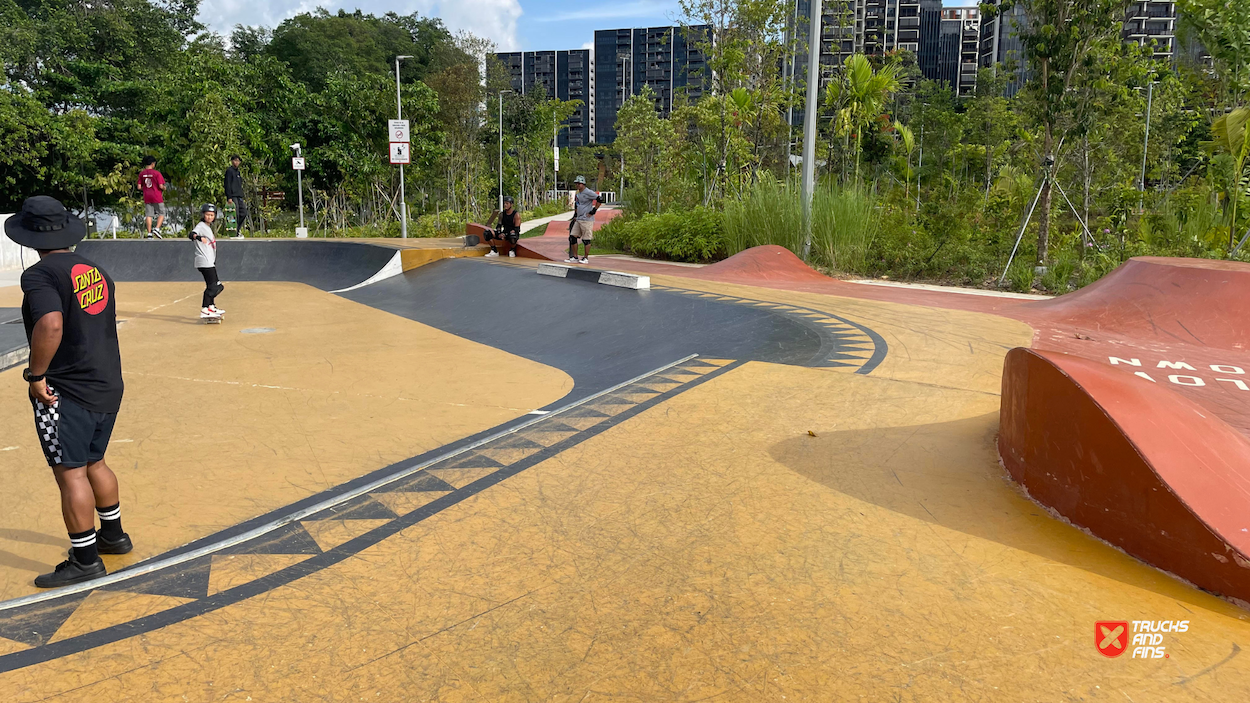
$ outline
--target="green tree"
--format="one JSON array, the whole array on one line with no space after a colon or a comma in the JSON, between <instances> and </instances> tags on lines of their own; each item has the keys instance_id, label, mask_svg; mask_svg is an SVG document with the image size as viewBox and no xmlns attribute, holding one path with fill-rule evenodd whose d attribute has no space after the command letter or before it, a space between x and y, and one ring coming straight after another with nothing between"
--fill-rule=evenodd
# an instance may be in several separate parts
<instances>
[{"instance_id":1,"label":"green tree","mask_svg":"<svg viewBox=\"0 0 1250 703\"><path fill-rule=\"evenodd\" d=\"M899 88L898 65L892 61L875 71L867 57L862 54L853 54L845 60L843 70L836 80L830 82L826 89L825 105L836 110L835 120L841 132L853 134L855 141L855 161L854 180L858 184L864 132L872 127L885 110L892 96Z\"/></svg>"},{"instance_id":2,"label":"green tree","mask_svg":"<svg viewBox=\"0 0 1250 703\"><path fill-rule=\"evenodd\" d=\"M1212 58L1216 69L1222 76L1226 93L1234 107L1244 105L1250 86L1250 4L1240 0L1178 0L1177 7L1182 21L1193 33Z\"/></svg>"},{"instance_id":3,"label":"green tree","mask_svg":"<svg viewBox=\"0 0 1250 703\"><path fill-rule=\"evenodd\" d=\"M1120 0L1017 0L1016 4L1023 8L1030 21L1016 30L1024 46L1031 77L1026 87L1034 117L1041 127L1043 141L1041 148L1043 167L1049 174L1056 162L1058 142L1065 136L1065 126L1070 125L1073 108L1071 90L1079 76L1088 76L1086 59L1094 48L1105 42L1120 40L1124 6ZM1052 185L1048 177L1043 183L1038 208L1037 262L1042 265L1046 263L1051 221Z\"/></svg>"}]
</instances>

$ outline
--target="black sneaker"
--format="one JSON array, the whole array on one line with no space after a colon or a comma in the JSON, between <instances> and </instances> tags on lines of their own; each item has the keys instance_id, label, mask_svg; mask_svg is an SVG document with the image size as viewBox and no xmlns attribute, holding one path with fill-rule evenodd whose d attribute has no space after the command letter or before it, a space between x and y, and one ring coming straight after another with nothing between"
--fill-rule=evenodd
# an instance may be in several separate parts
<instances>
[{"instance_id":1,"label":"black sneaker","mask_svg":"<svg viewBox=\"0 0 1250 703\"><path fill-rule=\"evenodd\" d=\"M83 565L71 557L57 566L54 572L38 576L34 581L35 586L41 588L54 588L78 583L106 575L106 570L102 561L98 557L93 564Z\"/></svg>"},{"instance_id":2,"label":"black sneaker","mask_svg":"<svg viewBox=\"0 0 1250 703\"><path fill-rule=\"evenodd\" d=\"M127 533L123 533L118 540L108 540L101 534L97 532L97 549L100 554L119 555L129 553L133 548L132 543Z\"/></svg>"}]
</instances>

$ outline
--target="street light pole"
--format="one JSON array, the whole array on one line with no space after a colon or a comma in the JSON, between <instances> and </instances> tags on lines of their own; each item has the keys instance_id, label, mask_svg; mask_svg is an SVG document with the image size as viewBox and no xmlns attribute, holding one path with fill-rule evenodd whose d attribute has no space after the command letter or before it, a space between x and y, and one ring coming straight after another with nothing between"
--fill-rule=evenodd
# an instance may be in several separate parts
<instances>
[{"instance_id":1,"label":"street light pole","mask_svg":"<svg viewBox=\"0 0 1250 703\"><path fill-rule=\"evenodd\" d=\"M502 100L504 93L511 93L514 91L508 90L501 90L498 95L498 122L499 136L498 159L498 210L501 214L503 210L503 139Z\"/></svg>"},{"instance_id":2,"label":"street light pole","mask_svg":"<svg viewBox=\"0 0 1250 703\"><path fill-rule=\"evenodd\" d=\"M1148 83L1148 98L1145 123L1145 130L1142 161L1140 177L1140 186L1139 211L1144 211L1145 176L1146 170L1151 113L1152 109L1152 101L1153 87L1156 82L1152 81Z\"/></svg>"},{"instance_id":3,"label":"street light pole","mask_svg":"<svg viewBox=\"0 0 1250 703\"><path fill-rule=\"evenodd\" d=\"M625 56L620 56L622 68L621 74L622 78L622 107L624 106L624 102L628 100L630 86L628 80L628 67L629 57ZM620 186L617 195L617 203L623 203L625 160L624 153L622 148L621 153Z\"/></svg>"},{"instance_id":4,"label":"street light pole","mask_svg":"<svg viewBox=\"0 0 1250 703\"><path fill-rule=\"evenodd\" d=\"M400 207L401 229L401 238L407 238L407 215L405 194L404 173L404 166L400 163ZM413 57L408 55L397 55L395 61L396 94L397 100L397 119L402 120L402 103L400 85L400 60Z\"/></svg>"},{"instance_id":5,"label":"street light pole","mask_svg":"<svg viewBox=\"0 0 1250 703\"><path fill-rule=\"evenodd\" d=\"M822 0L811 0L811 14L808 39L809 47L802 169L802 204L804 235L802 257L805 261L809 258L813 235L811 217L811 209L815 183L815 145L817 129L817 103L820 92L819 58L821 43L821 26Z\"/></svg>"}]
</instances>

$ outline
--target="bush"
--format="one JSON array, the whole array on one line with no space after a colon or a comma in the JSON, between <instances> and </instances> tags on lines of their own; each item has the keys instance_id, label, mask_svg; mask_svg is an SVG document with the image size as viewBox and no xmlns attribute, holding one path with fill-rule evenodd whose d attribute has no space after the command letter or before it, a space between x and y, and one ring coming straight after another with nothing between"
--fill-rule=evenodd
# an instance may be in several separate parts
<instances>
[{"instance_id":1,"label":"bush","mask_svg":"<svg viewBox=\"0 0 1250 703\"><path fill-rule=\"evenodd\" d=\"M817 189L813 196L812 209L812 245L810 257L812 263L844 271L858 271L863 269L869 248L879 229L881 219L875 194L862 188L825 186ZM771 179L764 179L751 186L738 200L726 202L724 221L729 253L733 254L755 246L770 244L782 246L801 256L804 248L804 233L801 194L797 189Z\"/></svg>"},{"instance_id":2,"label":"bush","mask_svg":"<svg viewBox=\"0 0 1250 703\"><path fill-rule=\"evenodd\" d=\"M714 261L725 257L727 250L723 229L723 221L720 213L701 207L686 211L644 215L638 218L618 217L606 224L596 235L596 243L603 247L631 253L641 257L695 263Z\"/></svg>"}]
</instances>

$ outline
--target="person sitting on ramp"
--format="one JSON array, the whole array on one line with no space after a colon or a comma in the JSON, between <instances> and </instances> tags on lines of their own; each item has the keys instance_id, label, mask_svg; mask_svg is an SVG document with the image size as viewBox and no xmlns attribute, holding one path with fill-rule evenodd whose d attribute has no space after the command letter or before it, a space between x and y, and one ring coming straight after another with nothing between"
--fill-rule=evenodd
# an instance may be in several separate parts
<instances>
[{"instance_id":1,"label":"person sitting on ramp","mask_svg":"<svg viewBox=\"0 0 1250 703\"><path fill-rule=\"evenodd\" d=\"M202 205L201 212L201 220L187 237L194 242L195 248L194 265L204 278L206 286L202 299L201 319L208 321L220 321L225 311L215 306L215 299L224 290L224 286L219 280L215 266L216 258L216 245L215 236L211 225L216 218L217 209L213 203Z\"/></svg>"},{"instance_id":2,"label":"person sitting on ramp","mask_svg":"<svg viewBox=\"0 0 1250 703\"><path fill-rule=\"evenodd\" d=\"M487 242L492 250L485 256L494 258L499 255L495 242L506 242L512 246L508 252L508 257L515 257L520 234L521 219L519 213L514 208L514 202L512 196L504 196L503 201L503 208L498 225L493 232L488 229L487 236Z\"/></svg>"}]
</instances>

